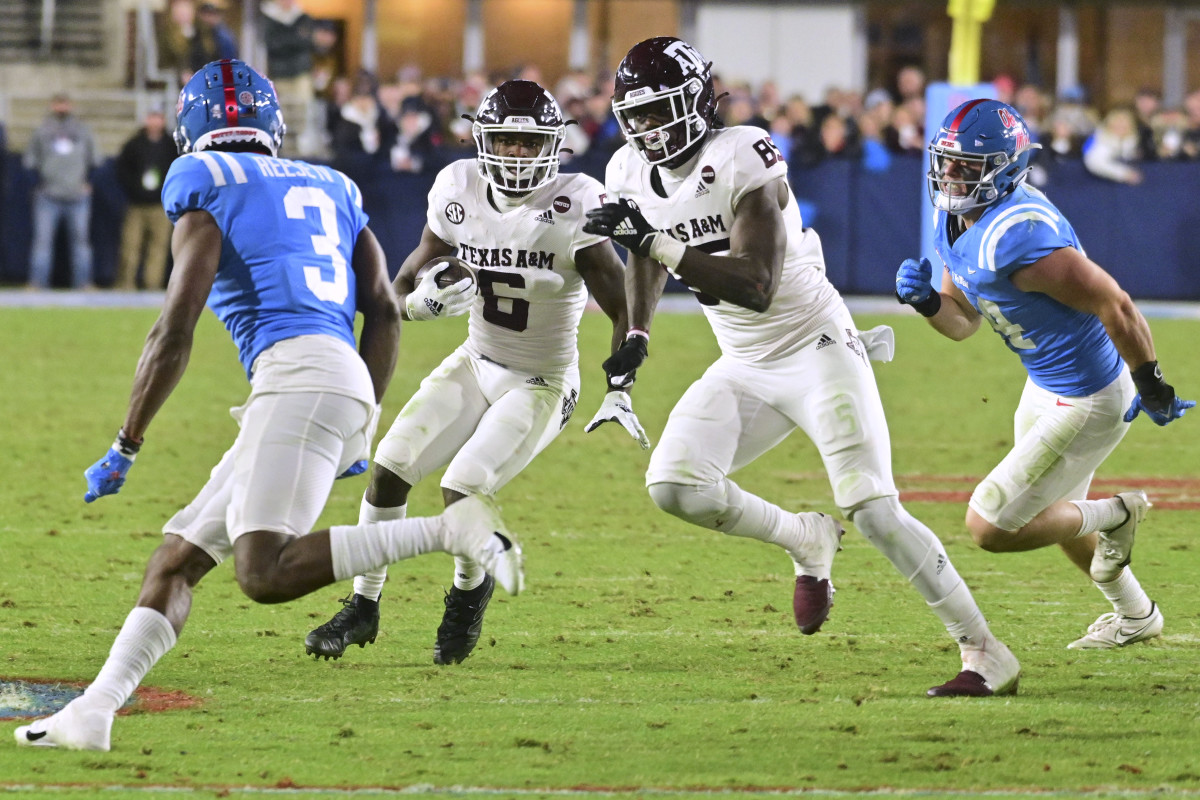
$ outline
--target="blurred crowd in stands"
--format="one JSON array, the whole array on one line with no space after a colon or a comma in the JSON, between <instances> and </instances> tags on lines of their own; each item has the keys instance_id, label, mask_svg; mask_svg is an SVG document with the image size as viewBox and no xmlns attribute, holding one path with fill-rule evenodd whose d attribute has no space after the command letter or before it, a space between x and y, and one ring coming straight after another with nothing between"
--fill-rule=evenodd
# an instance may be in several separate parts
<instances>
[{"instance_id":1,"label":"blurred crowd in stands","mask_svg":"<svg viewBox=\"0 0 1200 800\"><path fill-rule=\"evenodd\" d=\"M611 110L612 75L572 72L549 85L537 66L530 64L491 74L473 73L460 78L424 75L417 66L403 67L395 75L343 74L336 23L312 19L295 0L268 0L261 5L261 26L271 76L286 107L300 110L289 118L289 139L284 154L326 161L350 171L386 169L427 174L473 152L470 117L488 90L511 77L536 81L554 92L569 120L563 163L585 158L596 173L624 140ZM925 147L925 73L914 65L900 69L891 85L860 91L830 88L821 99L782 94L773 81L756 86L716 76L720 116L726 125L755 125L767 130L787 161L796 168L812 167L828 159L857 160L865 170L886 170L895 157L921 155ZM1036 85L1018 85L1002 74L993 79L997 98L1018 108L1044 151L1035 164L1034 185L1044 184L1056 161L1081 158L1089 171L1104 179L1133 185L1142 181L1140 162L1200 159L1200 90L1187 95L1181 108L1164 107L1157 89L1142 88L1130 104L1099 112L1078 89L1055 96ZM74 256L73 285L91 286L85 217L91 190L88 174L98 158L85 121L73 116L67 96L55 95L45 124L36 132L23 161L36 175L32 288L48 285L52 227L68 222ZM118 155L118 177L129 203L116 286L161 289L169 234L156 205L162 178L174 154L163 109L154 109ZM239 54L236 38L223 19L223 1L171 0L158 34L159 66L182 82L206 62Z\"/></svg>"},{"instance_id":2,"label":"blurred crowd in stands","mask_svg":"<svg viewBox=\"0 0 1200 800\"><path fill-rule=\"evenodd\" d=\"M514 77L537 81L553 92L574 125L569 128L566 147L578 158L592 149L611 153L623 140L611 111L612 76L573 72L548 86L537 66L524 65L496 74L475 73L459 78L425 76L418 67L404 67L394 75L340 74L338 30L331 21L310 19L297 0L269 0L262 5L263 30L271 76L286 104L312 104L302 123L318 127L299 154L335 160L377 158L395 170L417 172L436 169L471 145L469 117L490 87ZM862 92L831 88L820 98L784 96L772 81L758 86L717 79L721 116L727 125L755 124L768 131L789 163L804 168L828 159L860 159L868 169L886 169L892 155L924 152L925 73L914 65L900 69L891 85ZM1055 97L1036 85L1017 85L1009 76L995 76L996 98L1017 107L1046 151L1042 161L1081 157L1095 175L1131 184L1142 177L1135 164L1145 160L1200 159L1200 91L1189 95L1182 108L1164 108L1157 89L1141 89L1129 107L1114 108L1102 117L1079 89ZM160 40L160 61L183 77L211 59L235 54L237 44L222 19L221 1L171 0L169 21Z\"/></svg>"}]
</instances>

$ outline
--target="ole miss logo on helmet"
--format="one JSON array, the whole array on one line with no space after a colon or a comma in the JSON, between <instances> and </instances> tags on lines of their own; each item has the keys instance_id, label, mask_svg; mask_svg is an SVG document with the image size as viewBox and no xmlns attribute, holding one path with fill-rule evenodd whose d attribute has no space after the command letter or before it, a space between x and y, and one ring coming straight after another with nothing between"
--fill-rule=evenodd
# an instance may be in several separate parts
<instances>
[{"instance_id":1,"label":"ole miss logo on helmet","mask_svg":"<svg viewBox=\"0 0 1200 800\"><path fill-rule=\"evenodd\" d=\"M1002 125L1014 136L1015 145L1018 150L1022 149L1028 146L1029 142L1029 137L1028 132L1023 123L1006 108L998 108L997 112L1001 120Z\"/></svg>"}]
</instances>

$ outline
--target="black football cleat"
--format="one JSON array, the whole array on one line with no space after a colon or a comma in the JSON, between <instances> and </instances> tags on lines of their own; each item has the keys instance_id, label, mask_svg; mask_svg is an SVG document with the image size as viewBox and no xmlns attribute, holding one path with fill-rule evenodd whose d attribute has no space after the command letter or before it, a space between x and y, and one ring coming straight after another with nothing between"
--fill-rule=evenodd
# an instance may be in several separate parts
<instances>
[{"instance_id":1,"label":"black football cleat","mask_svg":"<svg viewBox=\"0 0 1200 800\"><path fill-rule=\"evenodd\" d=\"M317 658L339 659L350 645L357 644L361 647L375 642L379 627L379 603L368 599L361 595L355 594L340 601L344 606L331 620L310 632L305 639L306 654L313 655Z\"/></svg>"},{"instance_id":2,"label":"black football cleat","mask_svg":"<svg viewBox=\"0 0 1200 800\"><path fill-rule=\"evenodd\" d=\"M495 588L495 581L491 575L485 575L484 581L475 589L463 590L453 586L444 598L445 609L442 622L437 631L433 661L439 665L448 665L460 663L468 657L475 647L480 637L484 613Z\"/></svg>"}]
</instances>

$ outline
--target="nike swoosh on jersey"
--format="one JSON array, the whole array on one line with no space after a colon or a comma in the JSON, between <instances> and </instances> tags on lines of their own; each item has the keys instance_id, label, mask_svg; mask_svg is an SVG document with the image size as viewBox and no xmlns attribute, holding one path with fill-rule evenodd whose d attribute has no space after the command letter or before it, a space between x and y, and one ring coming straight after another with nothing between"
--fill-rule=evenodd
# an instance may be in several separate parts
<instances>
[{"instance_id":1,"label":"nike swoosh on jersey","mask_svg":"<svg viewBox=\"0 0 1200 800\"><path fill-rule=\"evenodd\" d=\"M1056 405L1062 407L1074 407L1074 404L1062 402L1061 398L1056 398Z\"/></svg>"}]
</instances>

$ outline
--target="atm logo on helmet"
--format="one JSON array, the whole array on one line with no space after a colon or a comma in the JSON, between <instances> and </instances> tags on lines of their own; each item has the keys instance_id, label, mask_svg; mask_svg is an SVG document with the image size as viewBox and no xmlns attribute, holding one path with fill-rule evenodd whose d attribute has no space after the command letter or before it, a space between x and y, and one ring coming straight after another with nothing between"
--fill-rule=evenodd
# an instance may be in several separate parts
<instances>
[{"instance_id":1,"label":"atm logo on helmet","mask_svg":"<svg viewBox=\"0 0 1200 800\"><path fill-rule=\"evenodd\" d=\"M1016 117L1006 108L1001 108L996 110L1000 118L1002 125L1010 132L1014 134L1016 147L1018 150L1027 147L1029 143L1029 138L1027 130L1020 120Z\"/></svg>"}]
</instances>

